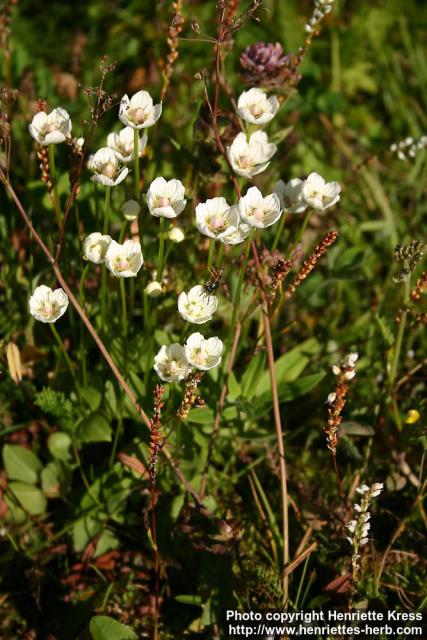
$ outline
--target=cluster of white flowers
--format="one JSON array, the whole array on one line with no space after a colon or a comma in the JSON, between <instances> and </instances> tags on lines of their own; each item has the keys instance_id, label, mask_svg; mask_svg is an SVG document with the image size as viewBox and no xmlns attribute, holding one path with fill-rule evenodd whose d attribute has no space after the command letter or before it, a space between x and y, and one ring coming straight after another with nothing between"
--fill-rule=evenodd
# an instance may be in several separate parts
<instances>
[{"instance_id":1,"label":"cluster of white flowers","mask_svg":"<svg viewBox=\"0 0 427 640\"><path fill-rule=\"evenodd\" d=\"M251 187L239 201L237 205L229 205L223 197L215 197L197 205L196 210L196 225L199 231L210 238L221 241L225 244L238 244L244 241L249 235L251 228L266 228L277 222L282 213L279 196L275 192L264 197L257 187Z\"/></svg>"},{"instance_id":2,"label":"cluster of white flowers","mask_svg":"<svg viewBox=\"0 0 427 640\"><path fill-rule=\"evenodd\" d=\"M341 186L336 181L328 182L316 172L313 172L304 180L297 178L292 179L286 183L281 180L275 185L275 192L279 198L281 206L286 213L302 213L309 207L319 211L323 211L335 205L340 200Z\"/></svg>"},{"instance_id":3,"label":"cluster of white flowers","mask_svg":"<svg viewBox=\"0 0 427 640\"><path fill-rule=\"evenodd\" d=\"M162 380L166 382L170 382L183 380L191 373L193 369L204 371L217 367L221 362L223 349L223 342L217 337L213 337L206 339L202 334L197 332L190 335L187 340L184 346L178 343L162 346L154 359L154 369Z\"/></svg>"},{"instance_id":4,"label":"cluster of white flowers","mask_svg":"<svg viewBox=\"0 0 427 640\"><path fill-rule=\"evenodd\" d=\"M55 108L48 114L43 111L38 112L33 118L29 126L29 130L32 137L40 144L44 146L48 146L52 144L58 144L64 142L66 139L71 138L71 130L72 126L71 119L67 111L61 108Z\"/></svg>"},{"instance_id":5,"label":"cluster of white flowers","mask_svg":"<svg viewBox=\"0 0 427 640\"><path fill-rule=\"evenodd\" d=\"M309 21L305 26L305 31L309 34L317 30L320 23L326 15L332 11L334 0L314 0L314 10L312 15Z\"/></svg>"},{"instance_id":6,"label":"cluster of white flowers","mask_svg":"<svg viewBox=\"0 0 427 640\"><path fill-rule=\"evenodd\" d=\"M44 323L54 323L64 314L67 309L69 302L67 294L60 288L53 290L49 287L45 285L39 285L34 291L29 301L29 310L32 316L37 320Z\"/></svg>"},{"instance_id":7,"label":"cluster of white flowers","mask_svg":"<svg viewBox=\"0 0 427 640\"><path fill-rule=\"evenodd\" d=\"M406 139L396 143L393 143L390 147L390 151L397 154L397 157L402 160L407 160L409 156L409 158L415 158L418 152L426 148L427 148L427 136L423 135L422 137L417 140L411 137L407 137Z\"/></svg>"},{"instance_id":8,"label":"cluster of white flowers","mask_svg":"<svg viewBox=\"0 0 427 640\"><path fill-rule=\"evenodd\" d=\"M359 551L361 546L367 544L370 527L370 514L369 509L372 499L380 495L383 489L383 483L375 483L370 487L364 483L355 490L361 495L361 502L354 504L355 517L346 526L351 535L346 537L353 548L352 562L353 572L353 578L357 578L358 572L360 568L360 556Z\"/></svg>"}]
</instances>

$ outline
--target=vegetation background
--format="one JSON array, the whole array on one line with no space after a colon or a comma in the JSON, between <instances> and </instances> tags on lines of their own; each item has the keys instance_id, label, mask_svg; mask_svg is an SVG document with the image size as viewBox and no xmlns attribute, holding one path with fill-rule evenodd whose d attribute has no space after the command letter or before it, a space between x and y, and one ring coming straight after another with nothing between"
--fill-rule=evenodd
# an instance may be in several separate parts
<instances>
[{"instance_id":1,"label":"vegetation background","mask_svg":"<svg viewBox=\"0 0 427 640\"><path fill-rule=\"evenodd\" d=\"M385 490L377 504L357 595L360 606L421 610L425 603L423 472L426 410L425 377L425 301L411 302L396 383L391 392L387 382L398 330L396 316L402 312L404 286L392 279L399 271L393 256L395 244L425 239L426 200L426 151L404 162L389 151L390 145L411 135L416 140L427 131L427 11L423 0L337 0L301 65L302 80L269 130L280 148L259 184L271 191L276 181L316 172L343 185L342 201L332 212L314 216L302 239L298 260L305 258L328 229L339 228L339 239L283 310L274 328L274 346L281 363L279 385L288 466L291 559L315 542L315 547L290 575L291 607L347 606L352 549L345 539L345 522L351 518L352 494L357 483L385 482ZM84 639L90 616L100 612L130 626L139 637L151 637L153 607L153 557L147 522L150 516L150 485L119 458L109 467L112 433L119 415L120 392L89 337L83 338L75 313L57 326L76 362L82 338L90 373L80 405L59 350L46 326L36 325L27 310L28 298L36 284L53 281L44 258L31 241L16 210L2 189L0 216L0 335L1 341L0 432L5 470L1 471L0 598L1 638ZM222 638L224 607L280 607L280 483L265 354L257 345L258 317L245 324L210 471L205 504L211 514L196 509L165 463L159 464L156 503L161 593L160 638ZM104 54L117 64L106 81L106 90L118 97L144 88L158 98L168 49L166 40L173 13L172 2L96 0L52 3L20 0L12 9L10 66L2 55L3 82L20 92L12 114L13 150L11 180L37 226L48 238L54 233L51 207L28 130L39 97L70 112L75 136L88 116L88 100L81 88L99 85L99 62ZM208 68L209 90L214 50L203 34L215 37L215 1L187 0L183 7L185 24L153 151L143 163L144 187L156 176L179 177L189 189L191 199L180 221L187 235L185 244L173 246L168 258L170 291L158 304L150 343L142 335L140 311L136 306L129 337L130 380L149 414L156 377L149 369L158 346L181 334L184 325L174 321L176 291L206 279L207 244L193 227L194 201L220 193L232 200L232 186L220 168L203 102L203 84L195 75ZM255 42L280 42L286 52L295 52L304 40L304 26L313 11L311 1L268 0L235 36L224 63L225 82L236 97L244 90L238 58L246 46ZM171 441L181 469L197 488L200 483L219 392L219 379L214 373L203 380L202 395L208 407L193 410ZM351 351L359 351L360 359L340 433L338 459L348 500L340 498L323 430L327 417L326 398L336 383L329 367ZM69 222L62 266L75 291L82 274L81 241L97 227L98 204L88 174L83 175L76 214ZM124 431L118 451L146 461L149 438L125 402ZM228 291L236 285L240 251L234 251L221 293L220 315L210 330L222 336L231 311ZM123 357L120 320L113 311L107 334L110 351L119 363ZM91 143L93 153L117 123L117 107L105 113ZM285 254L297 237L302 220L295 215L287 221L279 250ZM7 493L12 478L32 486L29 502L20 505ZM14 381L6 355L11 340L19 347L23 376ZM3 450L7 445L35 453L18 472ZM69 189L65 145L58 152L59 190L63 200ZM91 314L96 318L97 272L91 271L85 284ZM146 223L150 243L145 261L156 259L156 231ZM182 387L171 385L166 406L179 404ZM48 438L56 431L70 435L54 449ZM223 93L221 125L225 127L231 104ZM113 201L113 225L120 226L119 201ZM274 232L267 231L262 239L270 248ZM118 306L118 292L111 288L111 305ZM199 23L201 35L191 29L192 18ZM252 290L249 283L243 301L247 304Z\"/></svg>"}]
</instances>

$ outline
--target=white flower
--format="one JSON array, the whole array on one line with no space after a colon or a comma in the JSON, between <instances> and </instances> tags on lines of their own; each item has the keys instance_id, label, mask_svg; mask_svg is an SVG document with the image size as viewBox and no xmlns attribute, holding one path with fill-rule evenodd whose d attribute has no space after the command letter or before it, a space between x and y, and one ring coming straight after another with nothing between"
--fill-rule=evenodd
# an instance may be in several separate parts
<instances>
[{"instance_id":1,"label":"white flower","mask_svg":"<svg viewBox=\"0 0 427 640\"><path fill-rule=\"evenodd\" d=\"M360 513L361 511L361 506L359 504L355 503L354 505L354 509L355 511Z\"/></svg>"},{"instance_id":2,"label":"white flower","mask_svg":"<svg viewBox=\"0 0 427 640\"><path fill-rule=\"evenodd\" d=\"M359 355L357 352L353 352L348 355L346 359L346 364L348 367L352 367L354 368L357 361L359 357Z\"/></svg>"},{"instance_id":3,"label":"white flower","mask_svg":"<svg viewBox=\"0 0 427 640\"><path fill-rule=\"evenodd\" d=\"M177 343L169 345L163 345L157 354L154 359L154 368L156 372L163 381L168 382L178 381L182 380L188 376L192 369L186 357L185 350L183 346Z\"/></svg>"},{"instance_id":4,"label":"white flower","mask_svg":"<svg viewBox=\"0 0 427 640\"><path fill-rule=\"evenodd\" d=\"M132 199L131 199L123 203L121 208L121 212L126 220L131 221L135 220L139 216L141 208L138 202Z\"/></svg>"},{"instance_id":5,"label":"white flower","mask_svg":"<svg viewBox=\"0 0 427 640\"><path fill-rule=\"evenodd\" d=\"M309 175L304 184L302 190L303 198L307 205L319 210L325 210L338 202L340 198L341 186L336 182L331 182L327 183L320 175L314 172Z\"/></svg>"},{"instance_id":6,"label":"white flower","mask_svg":"<svg viewBox=\"0 0 427 640\"><path fill-rule=\"evenodd\" d=\"M253 227L262 228L268 227L275 223L280 218L281 212L279 197L275 193L264 197L257 187L250 187L245 195L240 199L238 205L239 212L241 219L248 223Z\"/></svg>"},{"instance_id":7,"label":"white flower","mask_svg":"<svg viewBox=\"0 0 427 640\"><path fill-rule=\"evenodd\" d=\"M253 88L242 93L238 99L237 110L241 118L246 121L253 124L264 124L272 120L278 110L280 105L278 99L274 96L267 98L266 93L261 89L257 88Z\"/></svg>"},{"instance_id":8,"label":"white flower","mask_svg":"<svg viewBox=\"0 0 427 640\"><path fill-rule=\"evenodd\" d=\"M162 295L163 291L161 283L157 281L151 281L146 285L145 290L148 296L153 297L151 298L156 298Z\"/></svg>"},{"instance_id":9,"label":"white flower","mask_svg":"<svg viewBox=\"0 0 427 640\"><path fill-rule=\"evenodd\" d=\"M364 495L365 493L369 491L369 486L365 485L367 484L363 484L356 488L356 491L360 494Z\"/></svg>"},{"instance_id":10,"label":"white flower","mask_svg":"<svg viewBox=\"0 0 427 640\"><path fill-rule=\"evenodd\" d=\"M274 190L277 194L280 200L282 208L288 213L300 213L306 210L307 206L303 198L303 191L304 181L298 178L294 178L286 183L282 180L277 183Z\"/></svg>"},{"instance_id":11,"label":"white flower","mask_svg":"<svg viewBox=\"0 0 427 640\"><path fill-rule=\"evenodd\" d=\"M147 91L141 90L135 94L130 98L125 94L121 100L119 114L119 119L127 126L137 129L147 128L154 125L159 118L162 112L162 107L161 103L153 106L153 101L150 95Z\"/></svg>"},{"instance_id":12,"label":"white flower","mask_svg":"<svg viewBox=\"0 0 427 640\"><path fill-rule=\"evenodd\" d=\"M241 132L235 138L230 147L227 148L227 154L234 171L239 175L250 178L262 172L267 168L272 157L277 150L276 145L268 142L268 138L266 133L262 131L257 131L252 134L248 140L245 134Z\"/></svg>"},{"instance_id":13,"label":"white flower","mask_svg":"<svg viewBox=\"0 0 427 640\"><path fill-rule=\"evenodd\" d=\"M29 301L29 310L35 319L44 323L52 323L59 319L66 311L69 302L68 297L61 287L53 290L49 287L44 285L40 285L35 290Z\"/></svg>"},{"instance_id":14,"label":"white flower","mask_svg":"<svg viewBox=\"0 0 427 640\"><path fill-rule=\"evenodd\" d=\"M377 497L383 490L384 484L382 483L374 483L371 488L371 493L372 497Z\"/></svg>"},{"instance_id":15,"label":"white flower","mask_svg":"<svg viewBox=\"0 0 427 640\"><path fill-rule=\"evenodd\" d=\"M193 286L188 293L182 292L178 298L178 310L183 319L195 324L202 324L211 320L213 315L217 309L218 305L218 299L213 295L207 294L202 285Z\"/></svg>"},{"instance_id":16,"label":"white flower","mask_svg":"<svg viewBox=\"0 0 427 640\"><path fill-rule=\"evenodd\" d=\"M95 264L100 264L104 262L107 250L112 240L109 235L103 235L97 231L87 236L84 242L83 249L83 255L84 259Z\"/></svg>"},{"instance_id":17,"label":"white flower","mask_svg":"<svg viewBox=\"0 0 427 640\"><path fill-rule=\"evenodd\" d=\"M109 147L103 147L97 151L93 157L92 162L93 167L91 169L94 173L92 180L106 186L115 186L121 183L126 177L129 171L127 168L120 169L120 164L113 150Z\"/></svg>"},{"instance_id":18,"label":"white flower","mask_svg":"<svg viewBox=\"0 0 427 640\"><path fill-rule=\"evenodd\" d=\"M333 374L337 376L341 374L341 368L338 366L333 364L332 369Z\"/></svg>"},{"instance_id":19,"label":"white flower","mask_svg":"<svg viewBox=\"0 0 427 640\"><path fill-rule=\"evenodd\" d=\"M185 237L183 230L179 227L173 227L168 231L168 236L169 240L175 243L179 243L183 241Z\"/></svg>"},{"instance_id":20,"label":"white flower","mask_svg":"<svg viewBox=\"0 0 427 640\"><path fill-rule=\"evenodd\" d=\"M210 238L221 239L237 231L240 221L237 207L230 207L223 197L215 197L197 205L196 210L196 225L199 231Z\"/></svg>"},{"instance_id":21,"label":"white flower","mask_svg":"<svg viewBox=\"0 0 427 640\"><path fill-rule=\"evenodd\" d=\"M134 128L127 126L118 133L113 132L108 135L107 140L107 146L111 148L119 161L127 163L133 161L134 145ZM145 133L138 140L138 156L140 157L143 153L147 143L147 134Z\"/></svg>"},{"instance_id":22,"label":"white flower","mask_svg":"<svg viewBox=\"0 0 427 640\"><path fill-rule=\"evenodd\" d=\"M105 263L108 270L118 277L135 277L143 264L143 258L140 243L132 240L127 240L122 245L112 239L105 256Z\"/></svg>"},{"instance_id":23,"label":"white flower","mask_svg":"<svg viewBox=\"0 0 427 640\"><path fill-rule=\"evenodd\" d=\"M83 145L84 147L85 139L82 137L78 137L80 138L74 138L73 140L73 144L76 150L80 152L83 150Z\"/></svg>"},{"instance_id":24,"label":"white flower","mask_svg":"<svg viewBox=\"0 0 427 640\"><path fill-rule=\"evenodd\" d=\"M336 392L332 392L328 394L327 399L327 403L329 404L333 404L335 401L337 396Z\"/></svg>"},{"instance_id":25,"label":"white flower","mask_svg":"<svg viewBox=\"0 0 427 640\"><path fill-rule=\"evenodd\" d=\"M221 238L222 243L228 245L235 245L239 244L245 240L249 235L251 229L250 225L244 222L240 222L238 228L233 232Z\"/></svg>"},{"instance_id":26,"label":"white flower","mask_svg":"<svg viewBox=\"0 0 427 640\"><path fill-rule=\"evenodd\" d=\"M43 111L36 114L33 118L29 126L29 130L31 135L39 144L44 145L56 144L64 142L70 135L72 124L69 114L63 109L59 107L52 110L48 115Z\"/></svg>"},{"instance_id":27,"label":"white flower","mask_svg":"<svg viewBox=\"0 0 427 640\"><path fill-rule=\"evenodd\" d=\"M353 532L354 534L357 525L357 521L355 520L351 520L346 526L352 534Z\"/></svg>"},{"instance_id":28,"label":"white flower","mask_svg":"<svg viewBox=\"0 0 427 640\"><path fill-rule=\"evenodd\" d=\"M221 361L221 357L223 349L223 342L217 337L205 339L202 334L197 332L190 335L185 345L185 352L188 362L196 368L200 370L208 370L218 366Z\"/></svg>"},{"instance_id":29,"label":"white flower","mask_svg":"<svg viewBox=\"0 0 427 640\"><path fill-rule=\"evenodd\" d=\"M90 154L87 159L86 166L89 171L94 172L95 170L93 161L94 159L95 154Z\"/></svg>"},{"instance_id":30,"label":"white flower","mask_svg":"<svg viewBox=\"0 0 427 640\"><path fill-rule=\"evenodd\" d=\"M351 370L353 371L348 371L344 374L344 378L347 380L350 380L354 378L356 374L355 370Z\"/></svg>"},{"instance_id":31,"label":"white flower","mask_svg":"<svg viewBox=\"0 0 427 640\"><path fill-rule=\"evenodd\" d=\"M158 177L151 183L146 196L147 204L151 214L158 217L174 218L182 212L186 205L185 192L185 188L180 180L174 179L167 181L162 177Z\"/></svg>"}]
</instances>

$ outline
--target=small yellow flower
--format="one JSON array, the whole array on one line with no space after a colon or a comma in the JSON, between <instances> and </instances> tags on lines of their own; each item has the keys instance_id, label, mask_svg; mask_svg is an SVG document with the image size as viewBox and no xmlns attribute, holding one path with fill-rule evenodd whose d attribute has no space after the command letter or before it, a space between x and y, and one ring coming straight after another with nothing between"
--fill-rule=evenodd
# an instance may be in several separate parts
<instances>
[{"instance_id":1,"label":"small yellow flower","mask_svg":"<svg viewBox=\"0 0 427 640\"><path fill-rule=\"evenodd\" d=\"M408 411L405 422L407 424L413 424L417 422L420 418L420 414L417 410L413 409L412 409Z\"/></svg>"}]
</instances>

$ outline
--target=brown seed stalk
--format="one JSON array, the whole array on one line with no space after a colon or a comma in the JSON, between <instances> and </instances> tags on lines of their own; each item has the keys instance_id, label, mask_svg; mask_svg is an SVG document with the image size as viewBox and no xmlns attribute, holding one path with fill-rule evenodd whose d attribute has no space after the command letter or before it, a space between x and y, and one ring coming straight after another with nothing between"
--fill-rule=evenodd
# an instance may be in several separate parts
<instances>
[{"instance_id":1,"label":"brown seed stalk","mask_svg":"<svg viewBox=\"0 0 427 640\"><path fill-rule=\"evenodd\" d=\"M296 289L309 275L315 267L317 263L326 252L331 245L337 240L338 234L338 230L330 230L316 247L314 251L303 264L294 280L286 291L285 294L285 298L288 299L294 294Z\"/></svg>"}]
</instances>

